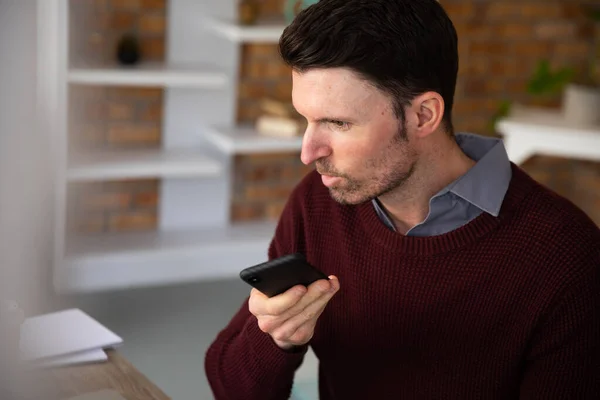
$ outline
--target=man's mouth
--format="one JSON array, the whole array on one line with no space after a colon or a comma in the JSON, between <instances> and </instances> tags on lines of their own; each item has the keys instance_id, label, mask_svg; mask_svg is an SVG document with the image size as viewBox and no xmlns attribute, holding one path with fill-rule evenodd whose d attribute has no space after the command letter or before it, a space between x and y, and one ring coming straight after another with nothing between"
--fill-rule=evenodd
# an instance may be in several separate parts
<instances>
[{"instance_id":1,"label":"man's mouth","mask_svg":"<svg viewBox=\"0 0 600 400\"><path fill-rule=\"evenodd\" d=\"M317 167L316 169L319 174L323 176L335 177L339 177L340 176L333 173L326 171L322 170Z\"/></svg>"},{"instance_id":2,"label":"man's mouth","mask_svg":"<svg viewBox=\"0 0 600 400\"><path fill-rule=\"evenodd\" d=\"M341 180L341 177L337 176L333 176L325 174L321 174L322 181L325 186L327 187L331 187Z\"/></svg>"}]
</instances>

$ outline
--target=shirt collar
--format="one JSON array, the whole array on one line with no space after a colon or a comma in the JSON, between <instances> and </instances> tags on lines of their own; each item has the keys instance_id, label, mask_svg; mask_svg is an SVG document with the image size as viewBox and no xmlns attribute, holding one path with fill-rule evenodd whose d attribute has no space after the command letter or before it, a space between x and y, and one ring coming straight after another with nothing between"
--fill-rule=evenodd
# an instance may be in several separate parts
<instances>
[{"instance_id":1,"label":"shirt collar","mask_svg":"<svg viewBox=\"0 0 600 400\"><path fill-rule=\"evenodd\" d=\"M500 139L465 133L457 133L454 138L464 153L477 163L463 175L438 194L439 195L449 191L469 202L484 211L494 216L498 216L505 195L508 189L512 175L512 171L509 158L503 143Z\"/></svg>"}]
</instances>

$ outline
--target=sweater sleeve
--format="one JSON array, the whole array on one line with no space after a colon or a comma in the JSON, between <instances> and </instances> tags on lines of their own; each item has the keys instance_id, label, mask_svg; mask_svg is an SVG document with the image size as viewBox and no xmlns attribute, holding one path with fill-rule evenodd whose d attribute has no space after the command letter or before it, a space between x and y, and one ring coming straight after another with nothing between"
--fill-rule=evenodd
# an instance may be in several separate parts
<instances>
[{"instance_id":1,"label":"sweater sleeve","mask_svg":"<svg viewBox=\"0 0 600 400\"><path fill-rule=\"evenodd\" d=\"M595 243L596 249L592 250L593 256L584 261L586 265L579 271L550 312L531 344L524 372L524 379L521 386L521 399L578 399L585 400L600 399L600 251Z\"/></svg>"},{"instance_id":2,"label":"sweater sleeve","mask_svg":"<svg viewBox=\"0 0 600 400\"><path fill-rule=\"evenodd\" d=\"M270 336L259 329L256 317L249 312L247 299L229 323L218 335L207 351L205 359L205 371L215 399L266 400L282 400L290 398L295 372L301 364L309 346L303 346L290 351L283 350L277 346ZM295 219L294 194L291 198L282 214L268 252L271 259L296 251L298 226L299 222Z\"/></svg>"},{"instance_id":3,"label":"sweater sleeve","mask_svg":"<svg viewBox=\"0 0 600 400\"><path fill-rule=\"evenodd\" d=\"M281 349L276 345L269 335L259 329L256 319L248 310L247 299L240 309L224 330L220 332L216 339L207 351L205 362L205 371L216 400L230 400L237 399L244 400L265 399L280 400L289 399L296 369L300 366L307 348L303 348L293 352L288 352Z\"/></svg>"}]
</instances>

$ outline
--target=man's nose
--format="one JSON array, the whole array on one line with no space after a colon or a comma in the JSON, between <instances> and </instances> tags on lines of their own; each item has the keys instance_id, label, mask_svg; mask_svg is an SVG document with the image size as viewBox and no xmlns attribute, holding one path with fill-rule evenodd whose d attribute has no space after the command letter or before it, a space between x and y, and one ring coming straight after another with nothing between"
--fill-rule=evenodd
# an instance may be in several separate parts
<instances>
[{"instance_id":1,"label":"man's nose","mask_svg":"<svg viewBox=\"0 0 600 400\"><path fill-rule=\"evenodd\" d=\"M321 158L329 156L331 152L330 146L326 142L325 138L321 135L313 128L309 126L306 131L303 138L301 154L301 160L306 166Z\"/></svg>"}]
</instances>

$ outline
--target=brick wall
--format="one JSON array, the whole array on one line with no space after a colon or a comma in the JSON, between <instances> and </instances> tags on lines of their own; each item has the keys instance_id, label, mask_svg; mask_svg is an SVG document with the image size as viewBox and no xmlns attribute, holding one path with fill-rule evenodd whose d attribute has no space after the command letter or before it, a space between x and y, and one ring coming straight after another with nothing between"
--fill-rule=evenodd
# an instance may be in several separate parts
<instances>
[{"instance_id":1,"label":"brick wall","mask_svg":"<svg viewBox=\"0 0 600 400\"><path fill-rule=\"evenodd\" d=\"M78 35L71 35L72 61L83 60L90 62L111 62L114 58L114 51L116 42L123 34L132 33L139 37L141 48L146 59L155 60L160 60L164 59L165 43L164 39L166 19L165 13L167 0L70 0L69 4L71 16L70 21L70 27Z\"/></svg>"},{"instance_id":2,"label":"brick wall","mask_svg":"<svg viewBox=\"0 0 600 400\"><path fill-rule=\"evenodd\" d=\"M232 221L243 221L261 219L274 219L278 218L292 189L310 169L302 164L299 158L299 153L284 153L280 154L259 154L236 156L235 162L236 170L234 185L232 207Z\"/></svg>"},{"instance_id":3,"label":"brick wall","mask_svg":"<svg viewBox=\"0 0 600 400\"><path fill-rule=\"evenodd\" d=\"M155 229L157 222L157 213L159 184L159 180L124 180L122 181L109 181L97 183L80 183L72 186L70 191L69 202L72 206L69 210L68 225L71 230L82 233L115 232L149 230Z\"/></svg>"},{"instance_id":4,"label":"brick wall","mask_svg":"<svg viewBox=\"0 0 600 400\"><path fill-rule=\"evenodd\" d=\"M582 12L581 1L573 0L506 0L502 1L480 0L441 0L456 26L459 36L460 68L454 115L456 129L488 134L495 134L488 126L490 119L503 99L508 99L525 104L558 107L561 102L560 95L537 98L526 93L526 84L540 59L548 59L553 67L571 66L580 72L588 67L594 56L594 45L600 38L600 27L594 25ZM600 225L600 163L571 160L565 158L536 156L527 161L522 167L542 183L573 201L585 211Z\"/></svg>"},{"instance_id":5,"label":"brick wall","mask_svg":"<svg viewBox=\"0 0 600 400\"><path fill-rule=\"evenodd\" d=\"M261 219L277 219L292 189L310 169L300 163L299 152L287 152L279 154L267 154L237 155L234 161L234 175L233 200L231 206L231 216L233 221L243 221ZM242 57L240 73L238 105L238 123L252 123L261 114L256 100L267 97L283 101L291 101L292 80L290 68L280 61L276 44L244 44L242 48ZM281 18L283 10L283 0L263 0L258 18L264 19Z\"/></svg>"},{"instance_id":6,"label":"brick wall","mask_svg":"<svg viewBox=\"0 0 600 400\"><path fill-rule=\"evenodd\" d=\"M560 106L560 95L539 99L526 94L526 84L540 59L548 59L553 67L571 66L580 71L587 67L593 54L594 26L582 13L579 1L573 0L506 0L502 1L474 0L440 0L454 22L459 36L459 47L460 67L454 116L457 129L490 134L489 123L501 100L508 99L528 104Z\"/></svg>"},{"instance_id":7,"label":"brick wall","mask_svg":"<svg viewBox=\"0 0 600 400\"><path fill-rule=\"evenodd\" d=\"M526 104L556 107L560 106L560 96L536 98L526 94L526 84L540 59L548 58L553 66L573 66L580 71L587 66L593 54L594 27L581 13L577 0L505 0L501 1L483 0L440 0L454 22L459 35L460 68L454 110L454 122L457 130L493 135L497 134L490 128L490 121L503 100L508 99ZM308 169L291 160L299 158L297 153L272 156L237 157L236 162L236 180L233 217L237 220L276 216L277 207L293 185ZM240 96L238 106L240 122L252 121L258 113L256 100L264 96L273 96L282 100L291 99L291 83L289 73L278 58L276 45L246 45L243 50L241 77L239 85ZM569 196L600 223L600 164L556 158L536 157L525 164L524 168L550 187ZM267 0L263 5L261 16L269 18L282 12L282 0ZM275 172L266 179L263 170L277 171L283 164L296 170L289 179L281 180ZM584 190L575 191L571 190L577 182L584 184ZM254 196L255 192L265 193L270 190L273 196Z\"/></svg>"},{"instance_id":8,"label":"brick wall","mask_svg":"<svg viewBox=\"0 0 600 400\"><path fill-rule=\"evenodd\" d=\"M569 199L583 210L600 226L600 163L587 161L577 161L559 157L535 156L528 160L523 164L523 168L530 173L532 177L561 195Z\"/></svg>"},{"instance_id":9,"label":"brick wall","mask_svg":"<svg viewBox=\"0 0 600 400\"><path fill-rule=\"evenodd\" d=\"M526 83L538 60L547 56L555 66L570 65L582 68L592 55L593 28L578 11L577 0L503 0L440 0L454 21L460 37L461 66L457 88L455 110L456 129L493 135L487 125L503 98L530 104L559 106L560 98L535 99L525 93ZM76 87L70 94L79 116L71 121L70 132L74 144L85 147L137 147L156 146L160 143L162 116L162 91L157 89L107 88ZM77 50L73 53L94 61L105 62L112 59L115 40L126 31L139 34L146 59L160 60L164 58L165 0L71 0L75 16L73 24L83 32L71 45ZM159 181L146 180L73 185L70 200L71 226L82 231L112 231L154 229L156 225ZM271 155L236 156L232 217L234 221L277 217L291 189L309 169L301 164L297 152ZM291 72L279 60L276 45L247 45L242 46L238 107L238 123L251 123L258 116L257 99L267 96L291 101ZM536 156L523 166L542 182L571 198L600 223L600 164ZM264 0L260 16L269 18L281 15L283 0ZM577 182L584 184L585 190L572 190Z\"/></svg>"},{"instance_id":10,"label":"brick wall","mask_svg":"<svg viewBox=\"0 0 600 400\"><path fill-rule=\"evenodd\" d=\"M266 154L238 155L234 161L234 182L231 215L233 221L243 221L259 219L272 219L278 217L283 205L291 190L308 170L300 161L298 151L279 154ZM290 68L280 61L276 44L247 44L242 47L242 63L240 74L238 104L238 123L252 123L260 114L258 99L268 97L283 101L291 101L292 80ZM265 4L277 4L273 0Z\"/></svg>"},{"instance_id":11,"label":"brick wall","mask_svg":"<svg viewBox=\"0 0 600 400\"><path fill-rule=\"evenodd\" d=\"M69 120L69 134L72 150L124 149L158 147L161 142L161 134L163 107L163 91L159 88L107 87L71 85L69 89L69 104L71 112ZM113 63L116 43L123 34L132 33L138 35L143 59L147 61L164 61L166 0L71 0L71 29L78 31L71 43L71 60L75 63L82 59L97 64ZM68 225L71 230L79 232L134 231L155 229L157 225L158 194L160 182L156 179L101 182L69 185Z\"/></svg>"}]
</instances>

